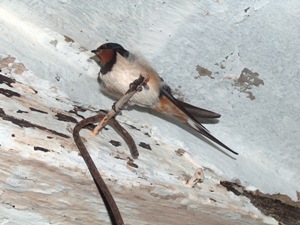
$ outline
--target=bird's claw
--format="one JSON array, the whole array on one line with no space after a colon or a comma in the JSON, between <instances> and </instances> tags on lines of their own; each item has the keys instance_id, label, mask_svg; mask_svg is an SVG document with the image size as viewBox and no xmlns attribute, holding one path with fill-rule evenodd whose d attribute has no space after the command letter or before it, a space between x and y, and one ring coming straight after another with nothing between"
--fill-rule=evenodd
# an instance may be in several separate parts
<instances>
[{"instance_id":1,"label":"bird's claw","mask_svg":"<svg viewBox=\"0 0 300 225\"><path fill-rule=\"evenodd\" d=\"M138 92L140 92L144 89L142 88L146 86L148 81L149 81L149 78L145 78L144 76L140 75L140 77L132 82L132 83L129 84L129 88L130 90L134 90Z\"/></svg>"}]
</instances>

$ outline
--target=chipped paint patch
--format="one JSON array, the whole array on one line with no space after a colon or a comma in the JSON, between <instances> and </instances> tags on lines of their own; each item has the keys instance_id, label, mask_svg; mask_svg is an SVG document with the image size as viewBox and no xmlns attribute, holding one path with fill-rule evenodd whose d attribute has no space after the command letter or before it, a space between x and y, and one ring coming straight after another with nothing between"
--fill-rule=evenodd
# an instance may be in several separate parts
<instances>
[{"instance_id":1,"label":"chipped paint patch","mask_svg":"<svg viewBox=\"0 0 300 225\"><path fill-rule=\"evenodd\" d=\"M246 93L248 98L251 100L253 100L256 98L252 92L250 91L253 87L257 87L261 85L264 85L264 81L263 80L258 78L259 74L257 72L253 72L249 69L248 68L244 68L241 73L238 79L234 82L233 86L238 90L243 93Z\"/></svg>"},{"instance_id":2,"label":"chipped paint patch","mask_svg":"<svg viewBox=\"0 0 300 225\"><path fill-rule=\"evenodd\" d=\"M17 61L15 57L9 56L8 56L4 58L0 58L0 69L6 68L7 71L2 71L5 72L9 72L9 73L13 72L19 75L23 74L27 69L24 65L23 63Z\"/></svg>"},{"instance_id":3,"label":"chipped paint patch","mask_svg":"<svg viewBox=\"0 0 300 225\"><path fill-rule=\"evenodd\" d=\"M2 108L0 108L0 118L2 118L4 120L9 121L14 124L17 125L22 128L37 128L37 129L45 131L55 135L59 136L63 138L69 138L71 137L67 135L60 132L54 131L56 130L52 130L40 125L32 123L29 121L19 118L9 115L8 116Z\"/></svg>"},{"instance_id":4,"label":"chipped paint patch","mask_svg":"<svg viewBox=\"0 0 300 225\"><path fill-rule=\"evenodd\" d=\"M57 46L58 42L56 39L55 40L51 40L49 43L55 47Z\"/></svg>"},{"instance_id":5,"label":"chipped paint patch","mask_svg":"<svg viewBox=\"0 0 300 225\"><path fill-rule=\"evenodd\" d=\"M196 69L199 75L195 77L195 79L199 79L198 78L207 76L211 78L211 79L215 79L214 78L212 75L212 71L208 70L208 69L203 67L199 65L198 66L197 64Z\"/></svg>"},{"instance_id":6,"label":"chipped paint patch","mask_svg":"<svg viewBox=\"0 0 300 225\"><path fill-rule=\"evenodd\" d=\"M64 36L66 42L74 43L74 40L71 38L65 35Z\"/></svg>"}]
</instances>

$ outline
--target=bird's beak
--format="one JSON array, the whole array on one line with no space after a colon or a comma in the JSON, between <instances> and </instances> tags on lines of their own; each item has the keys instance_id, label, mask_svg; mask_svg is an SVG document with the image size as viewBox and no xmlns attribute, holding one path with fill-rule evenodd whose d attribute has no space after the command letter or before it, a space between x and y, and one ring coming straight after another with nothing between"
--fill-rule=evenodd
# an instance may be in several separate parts
<instances>
[{"instance_id":1,"label":"bird's beak","mask_svg":"<svg viewBox=\"0 0 300 225\"><path fill-rule=\"evenodd\" d=\"M97 50L92 50L91 52L95 54L99 51Z\"/></svg>"}]
</instances>

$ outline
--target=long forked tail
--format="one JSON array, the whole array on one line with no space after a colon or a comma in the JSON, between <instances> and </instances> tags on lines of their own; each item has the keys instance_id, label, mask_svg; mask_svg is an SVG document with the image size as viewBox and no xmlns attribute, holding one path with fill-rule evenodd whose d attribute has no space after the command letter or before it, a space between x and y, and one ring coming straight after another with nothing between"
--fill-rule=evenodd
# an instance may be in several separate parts
<instances>
[{"instance_id":1,"label":"long forked tail","mask_svg":"<svg viewBox=\"0 0 300 225\"><path fill-rule=\"evenodd\" d=\"M219 118L221 115L217 113L211 112L211 111L199 108L186 103L178 100L174 98L169 87L167 86L161 90L161 95L164 96L171 102L183 113L189 118L191 119L186 121L186 124L193 128L194 129L207 138L231 152L237 155L239 154L230 148L224 144L212 135L210 133L195 117L212 118Z\"/></svg>"},{"instance_id":2,"label":"long forked tail","mask_svg":"<svg viewBox=\"0 0 300 225\"><path fill-rule=\"evenodd\" d=\"M237 155L238 155L238 153L234 151L223 143L216 138L208 132L206 130L202 129L203 128L196 123L195 126L198 128L197 131L207 138L223 147L229 151Z\"/></svg>"}]
</instances>

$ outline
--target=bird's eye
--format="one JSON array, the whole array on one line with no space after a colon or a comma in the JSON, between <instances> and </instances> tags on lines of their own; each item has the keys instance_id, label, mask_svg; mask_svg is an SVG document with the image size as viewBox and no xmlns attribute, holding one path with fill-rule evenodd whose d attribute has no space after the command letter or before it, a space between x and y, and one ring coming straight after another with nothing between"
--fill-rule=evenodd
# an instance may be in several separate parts
<instances>
[{"instance_id":1,"label":"bird's eye","mask_svg":"<svg viewBox=\"0 0 300 225\"><path fill-rule=\"evenodd\" d=\"M106 46L108 49L112 48L111 44L107 44Z\"/></svg>"}]
</instances>

